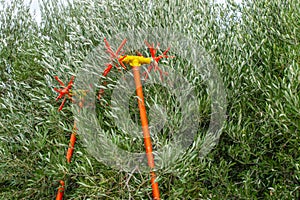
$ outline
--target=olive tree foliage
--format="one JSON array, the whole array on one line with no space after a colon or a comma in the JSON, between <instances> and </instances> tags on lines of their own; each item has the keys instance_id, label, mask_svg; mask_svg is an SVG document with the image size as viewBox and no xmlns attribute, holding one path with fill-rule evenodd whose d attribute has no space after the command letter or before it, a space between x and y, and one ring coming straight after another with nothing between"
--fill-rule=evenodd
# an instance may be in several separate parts
<instances>
[{"instance_id":1,"label":"olive tree foliage","mask_svg":"<svg viewBox=\"0 0 300 200\"><path fill-rule=\"evenodd\" d=\"M300 93L300 46L299 42L300 36L300 1L292 0L279 0L243 1L239 4L228 0L226 4L217 4L212 1L169 0L165 1L154 0L150 1L93 0L85 1L76 0L63 4L57 0L40 2L42 20L39 25L30 14L28 5L24 5L23 1L18 0L3 6L0 11L0 197L7 199L29 198L44 199L54 198L59 180L66 176L67 188L66 198L71 199L108 197L118 199L122 198L147 199L151 194L147 175L138 174L134 175L118 172L103 165L86 152L79 139L76 147L75 160L70 167L64 160L73 120L69 102L59 114L57 110L59 103L55 102L56 93L52 90L59 85L53 77L57 75L66 83L72 75L75 75L86 57L95 47L104 45L103 38L112 36L121 32L143 29L151 32L151 28L162 27L177 32L193 40L210 55L224 82L227 96L227 117L219 144L203 161L199 159L196 152L191 152L189 159L175 166L176 174L158 171L162 198L179 199L184 195L186 199L299 199L300 159L299 151Z\"/></svg>"}]
</instances>

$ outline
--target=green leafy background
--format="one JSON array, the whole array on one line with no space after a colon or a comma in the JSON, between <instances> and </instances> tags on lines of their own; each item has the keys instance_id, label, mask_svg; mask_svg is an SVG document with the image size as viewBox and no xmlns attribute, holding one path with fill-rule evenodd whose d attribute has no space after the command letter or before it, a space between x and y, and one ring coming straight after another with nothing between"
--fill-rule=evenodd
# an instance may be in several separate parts
<instances>
[{"instance_id":1,"label":"green leafy background","mask_svg":"<svg viewBox=\"0 0 300 200\"><path fill-rule=\"evenodd\" d=\"M131 174L112 169L98 161L91 155L87 153L80 140L79 136L73 161L70 165L64 160L73 123L69 102L61 112L56 111L60 103L55 102L56 94L52 88L59 86L52 76L57 75L66 83L81 65L86 55L94 48L103 44L103 38L133 27L144 28L148 30L152 27L170 27L195 40L212 56L224 82L228 102L227 117L219 143L205 159L199 159L196 152L191 152L191 159L178 164L176 173L158 171L162 199L300 199L300 193L300 66L300 23L300 0L276 0L244 1L239 4L229 1L225 4L215 4L211 1L190 1L186 0L152 1L91 0L87 1L76 1L63 5L57 1L40 1L42 20L39 25L30 15L29 7L20 0L16 0L9 5L4 5L0 12L0 181L0 199L54 199L58 188L60 179L64 178L66 182L65 199L151 199L151 188L149 182L149 175L140 173Z\"/></svg>"}]
</instances>

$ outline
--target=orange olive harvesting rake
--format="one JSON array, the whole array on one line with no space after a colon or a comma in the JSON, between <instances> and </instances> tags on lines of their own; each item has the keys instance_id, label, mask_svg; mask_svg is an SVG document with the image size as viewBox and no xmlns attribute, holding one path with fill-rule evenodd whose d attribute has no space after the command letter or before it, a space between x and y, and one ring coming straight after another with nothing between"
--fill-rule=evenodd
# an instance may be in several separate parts
<instances>
[{"instance_id":1,"label":"orange olive harvesting rake","mask_svg":"<svg viewBox=\"0 0 300 200\"><path fill-rule=\"evenodd\" d=\"M107 68L103 71L102 76L106 77L114 66L119 70L123 69L125 70L127 69L126 65L131 67L134 76L134 80L135 84L136 94L138 98L138 105L144 140L144 143L148 165L150 168L150 179L152 190L152 195L153 199L158 200L160 199L160 193L159 189L158 182L156 182L156 174L154 171L155 164L154 163L154 156L152 152L152 145L146 109L141 80L140 75L140 66L145 65L143 64L149 65L147 72L143 73L143 76L147 79L149 73L153 70L159 72L161 80L163 80L163 75L167 75L167 73L162 71L158 66L159 61L164 58L173 58L173 56L168 56L167 54L170 48L164 51L161 55L157 56L156 55L159 43L155 49L154 44L149 44L146 40L145 43L149 50L151 57L145 57L138 53L138 55L124 55L122 49L125 45L128 40L124 39L116 51L113 51L110 45L106 39L104 39L105 46L106 50L110 57L111 63L106 64ZM71 88L73 84L74 78L73 76L66 87L61 80L56 76L55 78L60 84L64 88L60 89L53 89L60 94L56 99L57 100L64 97L63 101L59 107L59 111L62 109L66 101L67 97L74 102L71 95L77 95L71 93ZM73 154L76 137L76 123L74 120L74 125L73 132L71 136L69 147L67 153L67 162L70 163ZM60 186L57 193L56 200L61 200L63 197L65 183L61 179ZM100 89L98 93L98 98L99 100L104 92L104 89ZM80 107L82 108L83 101L79 103ZM102 83L106 85L106 82Z\"/></svg>"}]
</instances>

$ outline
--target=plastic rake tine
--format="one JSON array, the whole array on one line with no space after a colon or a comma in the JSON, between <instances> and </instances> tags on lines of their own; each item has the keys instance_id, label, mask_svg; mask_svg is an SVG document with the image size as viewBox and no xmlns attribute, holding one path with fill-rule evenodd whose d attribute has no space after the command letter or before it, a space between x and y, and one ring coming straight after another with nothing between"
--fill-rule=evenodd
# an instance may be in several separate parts
<instances>
[{"instance_id":1,"label":"plastic rake tine","mask_svg":"<svg viewBox=\"0 0 300 200\"><path fill-rule=\"evenodd\" d=\"M73 84L74 78L76 77L72 76L67 86L65 86L63 82L56 76L54 78L56 79L63 88L61 89L54 88L54 90L58 93L60 94L57 96L56 100L57 102L60 98L64 97L64 98L58 110L61 111L66 101L66 97L69 97L73 102L72 96L70 91Z\"/></svg>"}]
</instances>

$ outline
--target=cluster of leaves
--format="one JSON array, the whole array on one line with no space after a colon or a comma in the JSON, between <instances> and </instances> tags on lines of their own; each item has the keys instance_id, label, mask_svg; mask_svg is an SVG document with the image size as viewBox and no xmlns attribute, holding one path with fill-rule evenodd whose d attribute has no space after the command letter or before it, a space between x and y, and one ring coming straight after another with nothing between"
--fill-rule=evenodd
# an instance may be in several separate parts
<instances>
[{"instance_id":1,"label":"cluster of leaves","mask_svg":"<svg viewBox=\"0 0 300 200\"><path fill-rule=\"evenodd\" d=\"M208 1L197 2L172 0L168 1L135 1L125 2L120 0L110 1L93 0L87 1L72 1L65 6L57 0L48 2L41 1L42 22L38 24L31 16L27 7L22 0L18 0L1 8L0 13L0 148L0 199L47 199L55 197L59 179L66 178L66 199L95 199L99 198L116 199L151 199L151 188L149 182L149 175L140 173L130 174L112 169L97 161L82 145L79 137L73 161L70 165L66 163L65 156L69 135L72 129L73 120L70 108L66 105L62 112L56 112L59 105L54 102L56 95L52 88L58 85L52 76L57 75L65 82L80 68L85 56L94 48L103 44L103 38L130 29L140 28L149 30L153 27L169 27L197 41L213 58L215 65L221 73L227 93L227 118L219 144L205 159L199 159L196 152L190 152L190 159L178 164L176 173L158 171L162 199L254 199L298 199L300 195L300 148L298 143L300 138L300 55L300 23L300 2L291 0L257 1L244 1L240 4L230 2L221 5Z\"/></svg>"}]
</instances>

